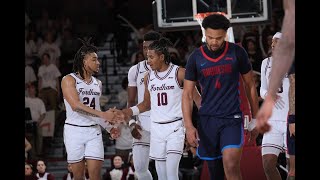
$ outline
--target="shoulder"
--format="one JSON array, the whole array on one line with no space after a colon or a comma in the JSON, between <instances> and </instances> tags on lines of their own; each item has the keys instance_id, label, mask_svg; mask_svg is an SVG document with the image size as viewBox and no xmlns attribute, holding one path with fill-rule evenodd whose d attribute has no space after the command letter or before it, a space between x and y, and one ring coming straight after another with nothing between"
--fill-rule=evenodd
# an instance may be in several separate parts
<instances>
[{"instance_id":1,"label":"shoulder","mask_svg":"<svg viewBox=\"0 0 320 180\"><path fill-rule=\"evenodd\" d=\"M74 78L71 74L67 74L69 75L66 75L62 78L61 83L75 83L76 81L75 76Z\"/></svg>"}]
</instances>

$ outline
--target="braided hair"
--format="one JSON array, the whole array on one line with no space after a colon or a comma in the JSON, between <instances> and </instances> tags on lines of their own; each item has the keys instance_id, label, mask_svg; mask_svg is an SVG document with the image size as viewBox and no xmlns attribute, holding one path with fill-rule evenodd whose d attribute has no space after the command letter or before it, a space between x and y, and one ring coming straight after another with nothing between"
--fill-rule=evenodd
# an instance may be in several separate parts
<instances>
[{"instance_id":1,"label":"braided hair","mask_svg":"<svg viewBox=\"0 0 320 180\"><path fill-rule=\"evenodd\" d=\"M90 40L93 39L90 37L86 42L84 39L78 38L82 43L83 44L77 52L74 57L73 68L73 72L77 73L78 72L83 79L84 77L84 60L83 62L85 55L86 55L94 52L95 54L98 50L97 47L96 47L92 44L90 44Z\"/></svg>"},{"instance_id":2,"label":"braided hair","mask_svg":"<svg viewBox=\"0 0 320 180\"><path fill-rule=\"evenodd\" d=\"M168 47L173 45L171 41L168 39L164 37L162 37L158 40L156 40L151 43L148 48L150 50L155 50L155 51L158 55L163 54L164 54L165 63L168 65L169 65L171 61L170 54L168 50Z\"/></svg>"}]
</instances>

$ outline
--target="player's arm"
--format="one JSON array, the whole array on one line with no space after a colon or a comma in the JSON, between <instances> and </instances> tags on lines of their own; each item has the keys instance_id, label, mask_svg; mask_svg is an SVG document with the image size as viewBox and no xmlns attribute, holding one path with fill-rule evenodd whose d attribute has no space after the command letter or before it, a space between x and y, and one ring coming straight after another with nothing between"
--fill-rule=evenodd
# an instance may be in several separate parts
<instances>
[{"instance_id":1,"label":"player's arm","mask_svg":"<svg viewBox=\"0 0 320 180\"><path fill-rule=\"evenodd\" d=\"M271 72L270 83L268 92L268 96L270 96L275 102L277 91L281 84L282 79L284 78L285 74L289 69L294 59L295 51L295 0L283 0L285 15L283 20L282 31L282 36L279 40L276 48L273 53L273 67Z\"/></svg>"},{"instance_id":2,"label":"player's arm","mask_svg":"<svg viewBox=\"0 0 320 180\"><path fill-rule=\"evenodd\" d=\"M192 93L192 98L196 105L199 110L201 103L201 96L199 92L196 87L195 85ZM180 85L183 86L185 85L182 83L184 83L185 73L185 68L181 68L181 66L178 71L178 80Z\"/></svg>"},{"instance_id":3,"label":"player's arm","mask_svg":"<svg viewBox=\"0 0 320 180\"><path fill-rule=\"evenodd\" d=\"M289 77L289 81L290 85L289 90L289 115L295 115L295 74L290 74Z\"/></svg>"},{"instance_id":4,"label":"player's arm","mask_svg":"<svg viewBox=\"0 0 320 180\"><path fill-rule=\"evenodd\" d=\"M196 83L195 81L186 80L185 78L184 82L182 98L182 110L183 114L184 122L186 128L192 126L193 128L192 119L193 99L194 94L194 90Z\"/></svg>"},{"instance_id":5,"label":"player's arm","mask_svg":"<svg viewBox=\"0 0 320 180\"><path fill-rule=\"evenodd\" d=\"M130 117L134 115L137 115L146 111L149 111L151 109L150 94L149 90L148 89L148 80L149 72L147 72L144 77L145 92L144 93L144 100L140 103L137 105L130 108L124 109L123 111L126 115L128 121L128 117Z\"/></svg>"},{"instance_id":6,"label":"player's arm","mask_svg":"<svg viewBox=\"0 0 320 180\"><path fill-rule=\"evenodd\" d=\"M131 67L128 72L128 90L127 88L128 93L127 106L128 108L134 106L136 104L137 90L137 65L135 65Z\"/></svg>"},{"instance_id":7,"label":"player's arm","mask_svg":"<svg viewBox=\"0 0 320 180\"><path fill-rule=\"evenodd\" d=\"M258 99L257 90L255 84L253 72L251 69L248 73L244 74L242 74L242 77L244 81L245 89L247 96L251 109L252 114L252 118L256 118L255 117L257 113L259 108Z\"/></svg>"},{"instance_id":8,"label":"player's arm","mask_svg":"<svg viewBox=\"0 0 320 180\"><path fill-rule=\"evenodd\" d=\"M261 79L260 94L261 98L265 99L267 92L268 84L266 76L266 71L267 59L263 61L261 67Z\"/></svg>"},{"instance_id":9,"label":"player's arm","mask_svg":"<svg viewBox=\"0 0 320 180\"><path fill-rule=\"evenodd\" d=\"M80 101L76 88L76 82L74 78L72 76L68 75L62 78L61 85L63 95L66 100L70 105L73 111L84 112L92 116L99 117L100 117L107 120L111 120L114 118L114 114L113 111L102 112L91 108L85 105Z\"/></svg>"}]
</instances>

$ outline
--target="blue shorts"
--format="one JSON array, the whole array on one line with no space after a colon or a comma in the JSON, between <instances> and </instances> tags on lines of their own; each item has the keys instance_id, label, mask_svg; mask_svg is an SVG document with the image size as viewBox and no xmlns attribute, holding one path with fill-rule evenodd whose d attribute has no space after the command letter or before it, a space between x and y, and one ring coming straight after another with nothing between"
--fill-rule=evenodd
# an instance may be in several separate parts
<instances>
[{"instance_id":1,"label":"blue shorts","mask_svg":"<svg viewBox=\"0 0 320 180\"><path fill-rule=\"evenodd\" d=\"M291 136L290 138L289 123L287 126L287 153L290 155L295 155L295 136Z\"/></svg>"},{"instance_id":2,"label":"blue shorts","mask_svg":"<svg viewBox=\"0 0 320 180\"><path fill-rule=\"evenodd\" d=\"M241 148L244 142L244 138L243 119L241 118L216 118L209 116L200 116L200 120L198 121L198 125L197 127L200 140L199 145L197 149L197 154L200 159L207 160L214 160L222 157L222 153L225 148Z\"/></svg>"}]
</instances>

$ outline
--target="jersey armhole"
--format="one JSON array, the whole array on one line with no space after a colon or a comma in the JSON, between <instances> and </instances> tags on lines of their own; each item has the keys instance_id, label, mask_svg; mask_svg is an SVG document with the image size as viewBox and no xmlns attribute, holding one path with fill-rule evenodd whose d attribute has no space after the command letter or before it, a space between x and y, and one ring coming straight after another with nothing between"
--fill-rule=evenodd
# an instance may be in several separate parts
<instances>
[{"instance_id":1,"label":"jersey armhole","mask_svg":"<svg viewBox=\"0 0 320 180\"><path fill-rule=\"evenodd\" d=\"M179 68L181 67L177 67L176 70L175 75L175 79L177 84L180 89L183 89L183 84L180 84L178 76L179 74Z\"/></svg>"}]
</instances>

